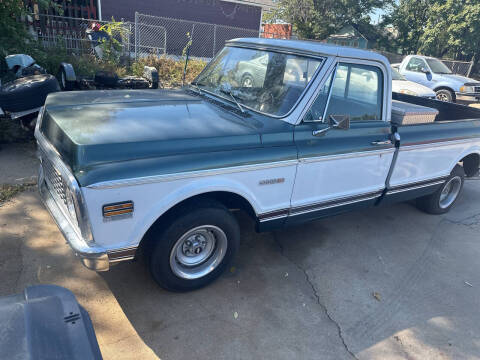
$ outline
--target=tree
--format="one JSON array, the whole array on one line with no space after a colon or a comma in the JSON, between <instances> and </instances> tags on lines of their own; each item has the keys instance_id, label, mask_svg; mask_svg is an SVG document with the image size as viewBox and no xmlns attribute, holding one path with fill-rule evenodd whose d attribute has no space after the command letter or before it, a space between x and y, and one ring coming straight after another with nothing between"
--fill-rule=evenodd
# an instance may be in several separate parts
<instances>
[{"instance_id":1,"label":"tree","mask_svg":"<svg viewBox=\"0 0 480 360\"><path fill-rule=\"evenodd\" d=\"M343 27L348 24L370 24L370 14L374 10L380 8L385 8L393 4L394 0L280 0L276 9L270 17L270 19L280 19L292 23L297 34L302 38L323 40Z\"/></svg>"},{"instance_id":2,"label":"tree","mask_svg":"<svg viewBox=\"0 0 480 360\"><path fill-rule=\"evenodd\" d=\"M423 34L421 37L422 45L420 49L423 53L439 57L448 56L455 59L473 60L476 64L480 54L480 0L465 0L461 1L445 0L436 0L429 12L429 17L426 23Z\"/></svg>"},{"instance_id":3,"label":"tree","mask_svg":"<svg viewBox=\"0 0 480 360\"><path fill-rule=\"evenodd\" d=\"M429 17L429 10L432 4L432 0L400 0L399 3L394 5L393 10L384 20L384 23L393 25L395 30L398 34L394 46L401 49L404 54L418 53L421 46L421 37L424 31L424 27Z\"/></svg>"},{"instance_id":4,"label":"tree","mask_svg":"<svg viewBox=\"0 0 480 360\"><path fill-rule=\"evenodd\" d=\"M27 13L27 9L23 0L0 0L0 56L2 58L12 52L16 52L23 48L23 46L31 40L25 26L23 19ZM50 7L60 12L61 10L60 6L53 1L55 0L38 0L37 2L41 10Z\"/></svg>"}]
</instances>

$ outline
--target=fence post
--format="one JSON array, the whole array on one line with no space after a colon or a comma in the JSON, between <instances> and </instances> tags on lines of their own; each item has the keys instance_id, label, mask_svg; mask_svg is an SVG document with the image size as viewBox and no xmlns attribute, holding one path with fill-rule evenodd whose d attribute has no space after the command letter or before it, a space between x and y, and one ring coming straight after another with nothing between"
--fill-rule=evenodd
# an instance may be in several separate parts
<instances>
[{"instance_id":1,"label":"fence post","mask_svg":"<svg viewBox=\"0 0 480 360\"><path fill-rule=\"evenodd\" d=\"M138 60L138 54L137 50L138 46L138 38L137 40L138 32L138 24L137 26L138 20L138 12L135 12L135 59Z\"/></svg>"},{"instance_id":2,"label":"fence post","mask_svg":"<svg viewBox=\"0 0 480 360\"><path fill-rule=\"evenodd\" d=\"M470 60L470 64L466 77L470 77L471 73L473 69L474 63L473 58L471 62Z\"/></svg>"},{"instance_id":3,"label":"fence post","mask_svg":"<svg viewBox=\"0 0 480 360\"><path fill-rule=\"evenodd\" d=\"M214 57L216 53L216 38L217 30L217 26L218 25L214 24L214 32L213 37L214 35L213 42L213 56L211 57Z\"/></svg>"}]
</instances>

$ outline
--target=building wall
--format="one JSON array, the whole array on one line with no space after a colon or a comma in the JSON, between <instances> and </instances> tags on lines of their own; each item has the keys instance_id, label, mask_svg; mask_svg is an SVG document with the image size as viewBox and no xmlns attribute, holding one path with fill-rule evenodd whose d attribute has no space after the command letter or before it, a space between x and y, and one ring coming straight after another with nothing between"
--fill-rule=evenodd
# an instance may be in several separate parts
<instances>
[{"instance_id":1,"label":"building wall","mask_svg":"<svg viewBox=\"0 0 480 360\"><path fill-rule=\"evenodd\" d=\"M130 0L98 0L101 4L101 12L103 20L109 20L113 17L117 20L134 21L136 11L140 13L151 15L202 22L258 30L261 18L261 7L217 0L138 0L134 1Z\"/></svg>"}]
</instances>

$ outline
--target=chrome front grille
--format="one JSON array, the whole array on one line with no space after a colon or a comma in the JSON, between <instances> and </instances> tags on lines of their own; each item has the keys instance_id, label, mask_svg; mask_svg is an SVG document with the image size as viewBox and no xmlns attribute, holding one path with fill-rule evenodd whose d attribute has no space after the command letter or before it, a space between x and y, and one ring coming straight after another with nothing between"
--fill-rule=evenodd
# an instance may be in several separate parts
<instances>
[{"instance_id":1,"label":"chrome front grille","mask_svg":"<svg viewBox=\"0 0 480 360\"><path fill-rule=\"evenodd\" d=\"M57 201L62 203L65 208L67 207L67 203L66 192L67 186L60 173L55 168L51 162L46 156L42 156L42 165L45 178L47 186L54 197Z\"/></svg>"},{"instance_id":2,"label":"chrome front grille","mask_svg":"<svg viewBox=\"0 0 480 360\"><path fill-rule=\"evenodd\" d=\"M480 86L475 86L474 89L475 89L475 93L480 93Z\"/></svg>"}]
</instances>

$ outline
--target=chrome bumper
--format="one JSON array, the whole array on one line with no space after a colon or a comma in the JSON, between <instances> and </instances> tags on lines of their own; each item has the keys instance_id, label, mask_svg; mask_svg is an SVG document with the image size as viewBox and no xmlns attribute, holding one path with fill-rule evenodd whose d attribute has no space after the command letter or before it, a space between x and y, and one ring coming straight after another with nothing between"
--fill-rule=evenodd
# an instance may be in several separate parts
<instances>
[{"instance_id":1,"label":"chrome bumper","mask_svg":"<svg viewBox=\"0 0 480 360\"><path fill-rule=\"evenodd\" d=\"M42 167L40 166L38 183L38 187L41 199L51 215L70 246L86 267L92 270L99 271L105 271L109 270L109 258L107 252L104 248L94 245L90 245L78 235L55 201L52 195L46 185Z\"/></svg>"},{"instance_id":2,"label":"chrome bumper","mask_svg":"<svg viewBox=\"0 0 480 360\"><path fill-rule=\"evenodd\" d=\"M462 93L456 93L456 100L460 101L471 102L479 102L480 100L480 93L472 93L468 94Z\"/></svg>"}]
</instances>

